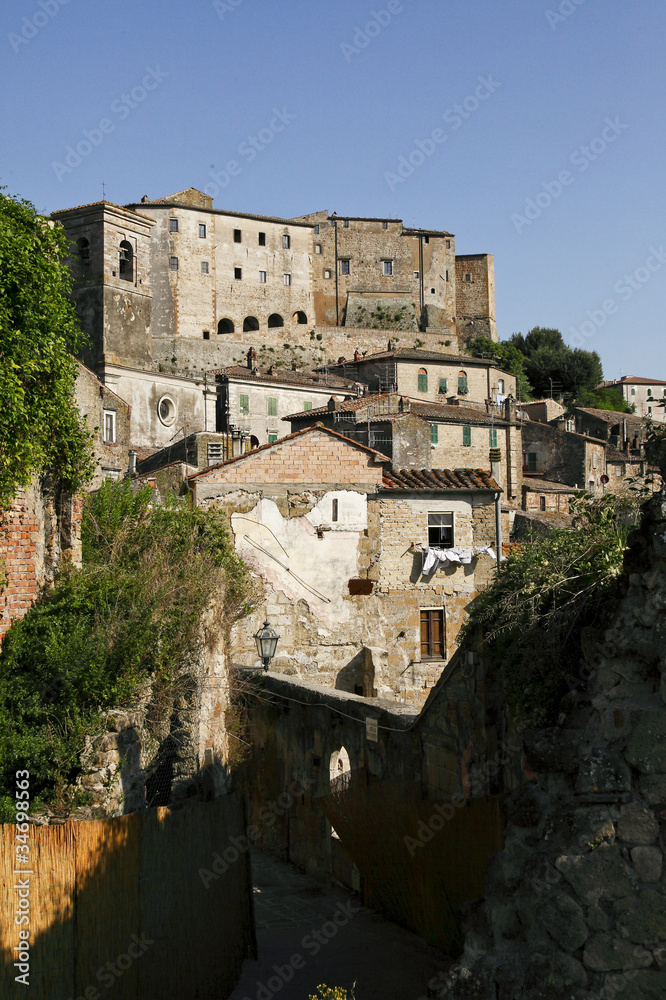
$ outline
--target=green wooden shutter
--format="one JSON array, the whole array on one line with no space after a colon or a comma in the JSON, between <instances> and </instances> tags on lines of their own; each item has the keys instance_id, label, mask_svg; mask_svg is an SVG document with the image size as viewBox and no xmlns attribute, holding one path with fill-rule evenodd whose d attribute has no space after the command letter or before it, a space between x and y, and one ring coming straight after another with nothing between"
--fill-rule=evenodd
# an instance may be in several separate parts
<instances>
[{"instance_id":1,"label":"green wooden shutter","mask_svg":"<svg viewBox=\"0 0 666 1000\"><path fill-rule=\"evenodd\" d=\"M497 441L497 430L493 428L489 432L489 443L491 448L498 448Z\"/></svg>"},{"instance_id":2,"label":"green wooden shutter","mask_svg":"<svg viewBox=\"0 0 666 1000\"><path fill-rule=\"evenodd\" d=\"M471 425L463 425L463 446L467 447L471 445Z\"/></svg>"},{"instance_id":3,"label":"green wooden shutter","mask_svg":"<svg viewBox=\"0 0 666 1000\"><path fill-rule=\"evenodd\" d=\"M428 392L428 381L426 373L418 373L418 392Z\"/></svg>"},{"instance_id":4,"label":"green wooden shutter","mask_svg":"<svg viewBox=\"0 0 666 1000\"><path fill-rule=\"evenodd\" d=\"M431 426L431 444L438 444L438 425L434 423Z\"/></svg>"},{"instance_id":5,"label":"green wooden shutter","mask_svg":"<svg viewBox=\"0 0 666 1000\"><path fill-rule=\"evenodd\" d=\"M443 394L448 392L448 378L439 378L439 392Z\"/></svg>"}]
</instances>

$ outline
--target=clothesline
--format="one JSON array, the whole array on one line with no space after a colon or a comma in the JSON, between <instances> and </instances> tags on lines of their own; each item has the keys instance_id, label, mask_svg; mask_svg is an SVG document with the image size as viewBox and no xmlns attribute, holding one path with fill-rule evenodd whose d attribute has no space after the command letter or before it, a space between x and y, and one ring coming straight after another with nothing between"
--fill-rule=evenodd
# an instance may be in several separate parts
<instances>
[{"instance_id":1,"label":"clothesline","mask_svg":"<svg viewBox=\"0 0 666 1000\"><path fill-rule=\"evenodd\" d=\"M495 561L497 555L491 546L484 545L471 548L452 547L444 549L419 546L422 551L422 575L428 575L440 562L444 567L449 563L466 565L471 563L472 559L485 552Z\"/></svg>"}]
</instances>

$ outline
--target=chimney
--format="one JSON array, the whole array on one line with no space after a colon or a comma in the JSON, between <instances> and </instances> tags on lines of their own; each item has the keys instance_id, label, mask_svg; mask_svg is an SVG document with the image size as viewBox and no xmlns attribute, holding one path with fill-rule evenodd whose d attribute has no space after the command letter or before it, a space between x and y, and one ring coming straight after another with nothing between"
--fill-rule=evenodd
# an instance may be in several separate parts
<instances>
[{"instance_id":1,"label":"chimney","mask_svg":"<svg viewBox=\"0 0 666 1000\"><path fill-rule=\"evenodd\" d=\"M129 463L128 471L130 475L136 474L137 456L136 450L130 449L128 453Z\"/></svg>"},{"instance_id":2,"label":"chimney","mask_svg":"<svg viewBox=\"0 0 666 1000\"><path fill-rule=\"evenodd\" d=\"M501 450L498 448L491 448L490 451L491 477L500 485L502 485L501 480Z\"/></svg>"},{"instance_id":3,"label":"chimney","mask_svg":"<svg viewBox=\"0 0 666 1000\"><path fill-rule=\"evenodd\" d=\"M252 346L247 353L247 368L251 370L256 367L257 355L256 351Z\"/></svg>"},{"instance_id":4,"label":"chimney","mask_svg":"<svg viewBox=\"0 0 666 1000\"><path fill-rule=\"evenodd\" d=\"M354 354L353 358L355 362L359 361L361 356L359 351L357 347L354 353Z\"/></svg>"},{"instance_id":5,"label":"chimney","mask_svg":"<svg viewBox=\"0 0 666 1000\"><path fill-rule=\"evenodd\" d=\"M327 407L328 411L336 411L341 409L341 403L340 399L336 396L331 396L328 402Z\"/></svg>"}]
</instances>

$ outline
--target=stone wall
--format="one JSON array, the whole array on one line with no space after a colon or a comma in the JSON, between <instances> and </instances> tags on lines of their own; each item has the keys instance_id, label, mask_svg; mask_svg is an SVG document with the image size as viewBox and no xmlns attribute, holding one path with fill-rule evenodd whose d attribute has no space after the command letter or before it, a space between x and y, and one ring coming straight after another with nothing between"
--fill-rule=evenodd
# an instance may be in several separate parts
<instances>
[{"instance_id":1,"label":"stone wall","mask_svg":"<svg viewBox=\"0 0 666 1000\"><path fill-rule=\"evenodd\" d=\"M79 564L81 559L80 527L82 507L80 497L71 497L46 480L34 480L26 489L19 489L11 503L0 515L0 634L0 640L15 620L24 616L36 599L41 589L53 580L62 562L69 561Z\"/></svg>"},{"instance_id":2,"label":"stone wall","mask_svg":"<svg viewBox=\"0 0 666 1000\"><path fill-rule=\"evenodd\" d=\"M599 487L601 477L605 472L605 444L572 432L558 430L548 425L531 421L522 421L522 437L523 451L527 457L532 453L536 455L536 470L529 466L529 470L538 473L541 477L582 489L590 489L590 482Z\"/></svg>"},{"instance_id":3,"label":"stone wall","mask_svg":"<svg viewBox=\"0 0 666 1000\"><path fill-rule=\"evenodd\" d=\"M632 535L625 561L624 594L605 633L589 633L584 641L579 667L554 728L525 733L525 745L531 780L520 785L507 802L507 845L488 870L485 902L471 910L463 962L449 977L430 984L428 997L464 1000L474 996L488 1000L594 1000L618 996L622 1000L661 1000L666 994L666 880L664 832L666 813L666 664L663 641L666 628L666 493L647 503L642 524Z\"/></svg>"},{"instance_id":4,"label":"stone wall","mask_svg":"<svg viewBox=\"0 0 666 1000\"><path fill-rule=\"evenodd\" d=\"M78 407L81 414L86 417L88 430L92 432L96 464L96 470L89 489L97 489L107 477L120 478L126 474L128 469L131 438L130 425L130 405L101 382L94 373L81 364L74 388ZM113 440L108 440L105 431L105 411L113 412L115 436Z\"/></svg>"},{"instance_id":5,"label":"stone wall","mask_svg":"<svg viewBox=\"0 0 666 1000\"><path fill-rule=\"evenodd\" d=\"M457 255L455 261L457 308L457 320L458 332L462 342L468 342L478 336L484 336L496 341L498 340L495 316L495 292L494 257L488 253L474 255Z\"/></svg>"}]
</instances>

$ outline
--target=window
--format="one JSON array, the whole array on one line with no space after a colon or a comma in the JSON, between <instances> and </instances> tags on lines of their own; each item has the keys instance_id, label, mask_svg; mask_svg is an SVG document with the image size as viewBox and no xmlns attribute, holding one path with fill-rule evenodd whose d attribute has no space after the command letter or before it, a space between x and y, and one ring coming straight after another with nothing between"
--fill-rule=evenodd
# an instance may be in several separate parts
<instances>
[{"instance_id":1,"label":"window","mask_svg":"<svg viewBox=\"0 0 666 1000\"><path fill-rule=\"evenodd\" d=\"M450 240L446 240L446 248L449 249L451 248L451 242Z\"/></svg>"},{"instance_id":2,"label":"window","mask_svg":"<svg viewBox=\"0 0 666 1000\"><path fill-rule=\"evenodd\" d=\"M652 406L649 406L647 407L648 415L652 415Z\"/></svg>"},{"instance_id":3,"label":"window","mask_svg":"<svg viewBox=\"0 0 666 1000\"><path fill-rule=\"evenodd\" d=\"M465 280L466 282L470 282L471 280L471 274L467 273L465 276Z\"/></svg>"},{"instance_id":4,"label":"window","mask_svg":"<svg viewBox=\"0 0 666 1000\"><path fill-rule=\"evenodd\" d=\"M633 388L631 390L631 396L636 395L636 390L637 389Z\"/></svg>"},{"instance_id":5,"label":"window","mask_svg":"<svg viewBox=\"0 0 666 1000\"><path fill-rule=\"evenodd\" d=\"M267 272L263 270L259 270L259 282L262 283L266 283L267 281Z\"/></svg>"},{"instance_id":6,"label":"window","mask_svg":"<svg viewBox=\"0 0 666 1000\"><path fill-rule=\"evenodd\" d=\"M291 285L291 279L292 277L290 273L284 273L283 276L283 283L286 287Z\"/></svg>"},{"instance_id":7,"label":"window","mask_svg":"<svg viewBox=\"0 0 666 1000\"><path fill-rule=\"evenodd\" d=\"M529 472L536 473L538 466L538 458L537 453L527 453L527 471Z\"/></svg>"},{"instance_id":8,"label":"window","mask_svg":"<svg viewBox=\"0 0 666 1000\"><path fill-rule=\"evenodd\" d=\"M383 275L389 276L393 275L393 260L383 260L382 263L382 271Z\"/></svg>"},{"instance_id":9,"label":"window","mask_svg":"<svg viewBox=\"0 0 666 1000\"><path fill-rule=\"evenodd\" d=\"M471 447L471 425L463 425L463 439L462 443L464 447Z\"/></svg>"},{"instance_id":10,"label":"window","mask_svg":"<svg viewBox=\"0 0 666 1000\"><path fill-rule=\"evenodd\" d=\"M277 397L267 397L267 416L277 416L278 411L277 408Z\"/></svg>"},{"instance_id":11,"label":"window","mask_svg":"<svg viewBox=\"0 0 666 1000\"><path fill-rule=\"evenodd\" d=\"M164 395L159 401L157 407L158 416L161 422L166 426L170 426L175 422L177 414L176 404L171 397Z\"/></svg>"},{"instance_id":12,"label":"window","mask_svg":"<svg viewBox=\"0 0 666 1000\"><path fill-rule=\"evenodd\" d=\"M103 427L103 442L106 444L116 444L116 412L111 410L104 410L103 414L104 418Z\"/></svg>"},{"instance_id":13,"label":"window","mask_svg":"<svg viewBox=\"0 0 666 1000\"><path fill-rule=\"evenodd\" d=\"M438 424L434 423L431 426L431 444L438 444Z\"/></svg>"},{"instance_id":14,"label":"window","mask_svg":"<svg viewBox=\"0 0 666 1000\"><path fill-rule=\"evenodd\" d=\"M228 318L222 318L218 323L217 331L218 335L234 333L235 328L234 324L232 320Z\"/></svg>"},{"instance_id":15,"label":"window","mask_svg":"<svg viewBox=\"0 0 666 1000\"><path fill-rule=\"evenodd\" d=\"M319 244L315 244L314 250L315 254L321 254L322 252L322 245L318 243Z\"/></svg>"},{"instance_id":16,"label":"window","mask_svg":"<svg viewBox=\"0 0 666 1000\"><path fill-rule=\"evenodd\" d=\"M439 393L446 394L448 390L448 378L439 378Z\"/></svg>"},{"instance_id":17,"label":"window","mask_svg":"<svg viewBox=\"0 0 666 1000\"><path fill-rule=\"evenodd\" d=\"M201 264L201 273L204 274L209 274L209 262L207 261L202 261Z\"/></svg>"},{"instance_id":18,"label":"window","mask_svg":"<svg viewBox=\"0 0 666 1000\"><path fill-rule=\"evenodd\" d=\"M277 441L278 437L277 433L268 433L268 443L273 443Z\"/></svg>"},{"instance_id":19,"label":"window","mask_svg":"<svg viewBox=\"0 0 666 1000\"><path fill-rule=\"evenodd\" d=\"M178 233L178 219L174 218L169 218L169 232Z\"/></svg>"},{"instance_id":20,"label":"window","mask_svg":"<svg viewBox=\"0 0 666 1000\"><path fill-rule=\"evenodd\" d=\"M592 455L592 468L596 470L597 468L597 455L595 451Z\"/></svg>"},{"instance_id":21,"label":"window","mask_svg":"<svg viewBox=\"0 0 666 1000\"><path fill-rule=\"evenodd\" d=\"M249 415L250 411L249 400L249 394L239 394L239 411L241 415Z\"/></svg>"},{"instance_id":22,"label":"window","mask_svg":"<svg viewBox=\"0 0 666 1000\"><path fill-rule=\"evenodd\" d=\"M290 248L290 235L286 234L284 234L282 238L282 242L283 248L288 249Z\"/></svg>"},{"instance_id":23,"label":"window","mask_svg":"<svg viewBox=\"0 0 666 1000\"><path fill-rule=\"evenodd\" d=\"M425 244L429 244L429 236L424 236L423 239L423 243Z\"/></svg>"},{"instance_id":24,"label":"window","mask_svg":"<svg viewBox=\"0 0 666 1000\"><path fill-rule=\"evenodd\" d=\"M504 379L498 379L498 393L502 395L505 393L505 383Z\"/></svg>"},{"instance_id":25,"label":"window","mask_svg":"<svg viewBox=\"0 0 666 1000\"><path fill-rule=\"evenodd\" d=\"M315 234L319 234L320 230L320 225L318 224L317 223L314 227L313 231Z\"/></svg>"},{"instance_id":26,"label":"window","mask_svg":"<svg viewBox=\"0 0 666 1000\"><path fill-rule=\"evenodd\" d=\"M261 246L265 246L266 244L266 236L265 232L259 232L258 235L258 245Z\"/></svg>"},{"instance_id":27,"label":"window","mask_svg":"<svg viewBox=\"0 0 666 1000\"><path fill-rule=\"evenodd\" d=\"M621 477L623 473L623 466L621 465L616 465L615 468L615 473L616 477Z\"/></svg>"},{"instance_id":28,"label":"window","mask_svg":"<svg viewBox=\"0 0 666 1000\"><path fill-rule=\"evenodd\" d=\"M542 511L546 511L546 498L543 494L540 497L540 510Z\"/></svg>"},{"instance_id":29,"label":"window","mask_svg":"<svg viewBox=\"0 0 666 1000\"><path fill-rule=\"evenodd\" d=\"M419 271L414 271L413 274L414 279L418 279L419 277Z\"/></svg>"},{"instance_id":30,"label":"window","mask_svg":"<svg viewBox=\"0 0 666 1000\"><path fill-rule=\"evenodd\" d=\"M427 371L424 367L418 370L417 380L418 390L420 392L428 392L428 380Z\"/></svg>"},{"instance_id":31,"label":"window","mask_svg":"<svg viewBox=\"0 0 666 1000\"><path fill-rule=\"evenodd\" d=\"M205 340L209 340L210 338L210 331L206 330L204 330L203 333L203 339Z\"/></svg>"},{"instance_id":32,"label":"window","mask_svg":"<svg viewBox=\"0 0 666 1000\"><path fill-rule=\"evenodd\" d=\"M647 394L649 397L652 396L652 390L651 388L647 388Z\"/></svg>"},{"instance_id":33,"label":"window","mask_svg":"<svg viewBox=\"0 0 666 1000\"><path fill-rule=\"evenodd\" d=\"M77 249L80 261L84 267L88 265L90 261L90 248L88 239L84 238L77 239Z\"/></svg>"},{"instance_id":34,"label":"window","mask_svg":"<svg viewBox=\"0 0 666 1000\"><path fill-rule=\"evenodd\" d=\"M460 371L458 377L458 395L464 395L468 393L468 384L467 375L465 371Z\"/></svg>"},{"instance_id":35,"label":"window","mask_svg":"<svg viewBox=\"0 0 666 1000\"><path fill-rule=\"evenodd\" d=\"M438 659L443 659L445 654L444 637L444 613L442 608L437 610L421 610L420 615L420 638L421 660Z\"/></svg>"},{"instance_id":36,"label":"window","mask_svg":"<svg viewBox=\"0 0 666 1000\"><path fill-rule=\"evenodd\" d=\"M344 219L343 222L343 228L349 228L349 219Z\"/></svg>"},{"instance_id":37,"label":"window","mask_svg":"<svg viewBox=\"0 0 666 1000\"><path fill-rule=\"evenodd\" d=\"M284 322L283 317L279 314L271 314L268 319L268 328L281 328L284 326Z\"/></svg>"},{"instance_id":38,"label":"window","mask_svg":"<svg viewBox=\"0 0 666 1000\"><path fill-rule=\"evenodd\" d=\"M329 269L325 269L324 272L324 278L329 280L332 276L332 271Z\"/></svg>"},{"instance_id":39,"label":"window","mask_svg":"<svg viewBox=\"0 0 666 1000\"><path fill-rule=\"evenodd\" d=\"M234 279L237 280L241 280L242 278L242 268L240 267L234 267Z\"/></svg>"},{"instance_id":40,"label":"window","mask_svg":"<svg viewBox=\"0 0 666 1000\"><path fill-rule=\"evenodd\" d=\"M494 427L489 430L489 442L490 448L496 449L498 447L497 440L498 440L497 435L497 431Z\"/></svg>"},{"instance_id":41,"label":"window","mask_svg":"<svg viewBox=\"0 0 666 1000\"><path fill-rule=\"evenodd\" d=\"M212 442L207 444L207 464L210 466L224 461L224 451L222 442Z\"/></svg>"},{"instance_id":42,"label":"window","mask_svg":"<svg viewBox=\"0 0 666 1000\"><path fill-rule=\"evenodd\" d=\"M169 259L169 264L170 270L174 271L178 271L179 267L179 258L175 256L171 256Z\"/></svg>"},{"instance_id":43,"label":"window","mask_svg":"<svg viewBox=\"0 0 666 1000\"><path fill-rule=\"evenodd\" d=\"M243 326L243 332L255 332L260 329L259 322L257 318L253 316L249 316L244 319Z\"/></svg>"},{"instance_id":44,"label":"window","mask_svg":"<svg viewBox=\"0 0 666 1000\"><path fill-rule=\"evenodd\" d=\"M294 318L299 325L307 325L307 314L302 311L298 311L294 314Z\"/></svg>"},{"instance_id":45,"label":"window","mask_svg":"<svg viewBox=\"0 0 666 1000\"><path fill-rule=\"evenodd\" d=\"M124 280L133 281L134 275L134 262L133 249L131 243L124 239L120 244L119 251L119 277Z\"/></svg>"},{"instance_id":46,"label":"window","mask_svg":"<svg viewBox=\"0 0 666 1000\"><path fill-rule=\"evenodd\" d=\"M429 547L452 547L454 544L454 517L453 513L428 512L428 543Z\"/></svg>"},{"instance_id":47,"label":"window","mask_svg":"<svg viewBox=\"0 0 666 1000\"><path fill-rule=\"evenodd\" d=\"M449 273L448 268L445 272L445 278L446 282L449 282Z\"/></svg>"},{"instance_id":48,"label":"window","mask_svg":"<svg viewBox=\"0 0 666 1000\"><path fill-rule=\"evenodd\" d=\"M242 233L240 229L234 229L234 232L233 237L234 243L241 243L242 239Z\"/></svg>"},{"instance_id":49,"label":"window","mask_svg":"<svg viewBox=\"0 0 666 1000\"><path fill-rule=\"evenodd\" d=\"M313 407L313 405L311 401L304 401L303 406L303 411L306 412L311 411Z\"/></svg>"},{"instance_id":50,"label":"window","mask_svg":"<svg viewBox=\"0 0 666 1000\"><path fill-rule=\"evenodd\" d=\"M350 261L347 259L341 259L340 262L340 273L343 275L348 275L350 272Z\"/></svg>"},{"instance_id":51,"label":"window","mask_svg":"<svg viewBox=\"0 0 666 1000\"><path fill-rule=\"evenodd\" d=\"M199 224L198 228L199 238L206 238L206 225L204 224Z\"/></svg>"},{"instance_id":52,"label":"window","mask_svg":"<svg viewBox=\"0 0 666 1000\"><path fill-rule=\"evenodd\" d=\"M387 229L388 227L388 222L386 221L382 221L382 229Z\"/></svg>"},{"instance_id":53,"label":"window","mask_svg":"<svg viewBox=\"0 0 666 1000\"><path fill-rule=\"evenodd\" d=\"M339 502L337 498L333 498L332 502L332 506L331 517L332 522L337 522L339 515Z\"/></svg>"}]
</instances>

